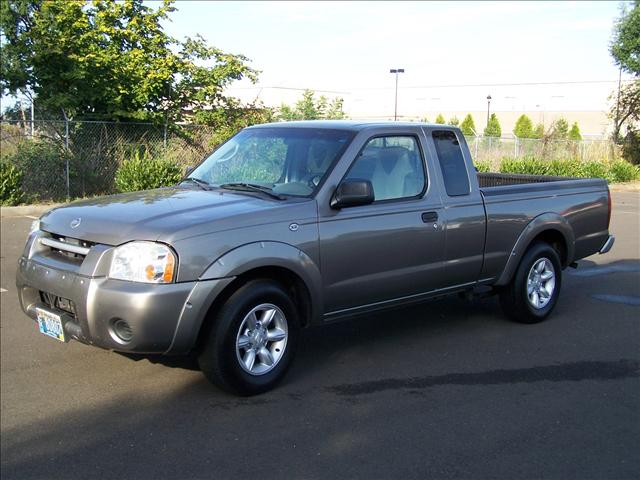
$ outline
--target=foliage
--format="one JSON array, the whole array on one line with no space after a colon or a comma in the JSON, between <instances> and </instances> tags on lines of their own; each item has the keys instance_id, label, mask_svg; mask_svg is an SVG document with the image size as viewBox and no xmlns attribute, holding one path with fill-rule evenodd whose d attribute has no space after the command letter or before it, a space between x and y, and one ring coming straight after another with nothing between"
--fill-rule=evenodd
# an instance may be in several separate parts
<instances>
[{"instance_id":1,"label":"foliage","mask_svg":"<svg viewBox=\"0 0 640 480\"><path fill-rule=\"evenodd\" d=\"M442 114L438 114L435 120L435 123L438 124L444 124L447 122Z\"/></svg>"},{"instance_id":2,"label":"foliage","mask_svg":"<svg viewBox=\"0 0 640 480\"><path fill-rule=\"evenodd\" d=\"M467 114L460 125L463 135L468 136L476 136L476 128L472 114Z\"/></svg>"},{"instance_id":3,"label":"foliage","mask_svg":"<svg viewBox=\"0 0 640 480\"><path fill-rule=\"evenodd\" d=\"M627 129L636 129L640 119L640 78L622 85L618 96L618 92L614 92L610 95L609 99L612 103L609 114L609 116L614 122L613 126L612 137L616 143L620 143L622 139L621 134L622 127L626 125Z\"/></svg>"},{"instance_id":4,"label":"foliage","mask_svg":"<svg viewBox=\"0 0 640 480\"><path fill-rule=\"evenodd\" d=\"M501 173L507 173L539 175L563 176L581 178L603 178L611 182L625 182L635 180L640 180L640 167L632 165L624 160L617 160L611 163L598 161L581 162L575 159L546 161L542 159L533 157L515 159L507 157L503 159L499 169Z\"/></svg>"},{"instance_id":5,"label":"foliage","mask_svg":"<svg viewBox=\"0 0 640 480\"><path fill-rule=\"evenodd\" d=\"M567 120L561 117L555 121L552 125L549 135L551 139L556 140L565 140L568 138L569 130L569 126Z\"/></svg>"},{"instance_id":6,"label":"foliage","mask_svg":"<svg viewBox=\"0 0 640 480\"><path fill-rule=\"evenodd\" d=\"M577 122L574 122L571 127L568 134L568 139L572 141L580 141L582 140L582 136Z\"/></svg>"},{"instance_id":7,"label":"foliage","mask_svg":"<svg viewBox=\"0 0 640 480\"><path fill-rule=\"evenodd\" d=\"M478 162L474 162L474 164L478 172L483 173L487 173L491 171L491 164L490 162L482 161L476 161Z\"/></svg>"},{"instance_id":8,"label":"foliage","mask_svg":"<svg viewBox=\"0 0 640 480\"><path fill-rule=\"evenodd\" d=\"M517 120L513 131L514 135L519 138L533 138L533 123L531 119L526 115L522 114Z\"/></svg>"},{"instance_id":9,"label":"foliage","mask_svg":"<svg viewBox=\"0 0 640 480\"><path fill-rule=\"evenodd\" d=\"M625 182L637 180L640 180L640 167L638 164L634 165L626 161L622 160L618 160L613 162L610 166L610 174L613 182Z\"/></svg>"},{"instance_id":10,"label":"foliage","mask_svg":"<svg viewBox=\"0 0 640 480\"><path fill-rule=\"evenodd\" d=\"M316 101L314 92L310 90L305 90L300 100L296 103L294 107L282 104L277 115L278 119L283 120L306 120L329 119L344 119L346 116L343 110L343 99L338 97L330 101L324 96L320 96Z\"/></svg>"},{"instance_id":11,"label":"foliage","mask_svg":"<svg viewBox=\"0 0 640 480\"><path fill-rule=\"evenodd\" d=\"M455 116L454 116L450 118L448 122L448 125L454 126L458 126L460 123L457 117Z\"/></svg>"},{"instance_id":12,"label":"foliage","mask_svg":"<svg viewBox=\"0 0 640 480\"><path fill-rule=\"evenodd\" d=\"M628 73L636 75L640 75L640 1L636 0L629 11L624 4L621 16L617 21L614 27L613 37L610 47L610 52L618 66Z\"/></svg>"},{"instance_id":13,"label":"foliage","mask_svg":"<svg viewBox=\"0 0 640 480\"><path fill-rule=\"evenodd\" d=\"M545 135L544 125L542 123L538 123L533 130L531 138L536 139L542 139Z\"/></svg>"},{"instance_id":14,"label":"foliage","mask_svg":"<svg viewBox=\"0 0 640 480\"><path fill-rule=\"evenodd\" d=\"M6 161L0 161L0 204L4 206L12 206L20 204L24 199L25 196L21 186L23 177L22 172L12 164Z\"/></svg>"},{"instance_id":15,"label":"foliage","mask_svg":"<svg viewBox=\"0 0 640 480\"><path fill-rule=\"evenodd\" d=\"M56 143L45 139L24 139L18 143L10 153L3 155L3 160L13 165L23 174L22 187L25 192L31 192L36 196L49 199L62 199L66 197L66 169L67 161L72 165L73 161L70 153ZM74 177L74 172L70 170L70 177Z\"/></svg>"},{"instance_id":16,"label":"foliage","mask_svg":"<svg viewBox=\"0 0 640 480\"><path fill-rule=\"evenodd\" d=\"M430 123L430 122L427 116L420 118L420 122L425 123Z\"/></svg>"},{"instance_id":17,"label":"foliage","mask_svg":"<svg viewBox=\"0 0 640 480\"><path fill-rule=\"evenodd\" d=\"M80 0L54 2L43 0L8 0L0 3L0 33L4 38L2 59L0 65L0 89L2 93L33 92L36 97L36 107L53 115L70 118L123 120L128 119L162 121L167 117L174 121L182 120L189 111L227 106L228 100L222 92L232 81L247 78L255 80L256 72L247 65L247 59L241 55L229 54L210 46L199 36L180 42L165 33L162 26L174 9L170 0L165 0L154 10L141 0L94 0L90 3Z\"/></svg>"},{"instance_id":18,"label":"foliage","mask_svg":"<svg viewBox=\"0 0 640 480\"><path fill-rule=\"evenodd\" d=\"M147 149L138 149L130 159L124 161L116 173L115 180L116 189L120 192L125 192L145 190L163 187L173 185L180 181L182 174L180 167L172 161L164 159L160 157L152 158Z\"/></svg>"},{"instance_id":19,"label":"foliage","mask_svg":"<svg viewBox=\"0 0 640 480\"><path fill-rule=\"evenodd\" d=\"M622 157L629 162L634 165L640 165L640 132L630 129L625 137L624 142L622 145Z\"/></svg>"},{"instance_id":20,"label":"foliage","mask_svg":"<svg viewBox=\"0 0 640 480\"><path fill-rule=\"evenodd\" d=\"M487 125L484 130L484 136L489 137L501 137L502 133L500 124L498 118L494 112L490 117Z\"/></svg>"}]
</instances>

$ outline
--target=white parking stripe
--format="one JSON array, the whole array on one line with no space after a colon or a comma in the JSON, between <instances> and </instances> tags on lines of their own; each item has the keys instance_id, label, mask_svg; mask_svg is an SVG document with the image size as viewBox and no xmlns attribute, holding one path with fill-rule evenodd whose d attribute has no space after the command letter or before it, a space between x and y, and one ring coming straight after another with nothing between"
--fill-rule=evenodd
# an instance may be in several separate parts
<instances>
[{"instance_id":1,"label":"white parking stripe","mask_svg":"<svg viewBox=\"0 0 640 480\"><path fill-rule=\"evenodd\" d=\"M3 289L5 288L0 288L0 293L4 293L8 291L9 290Z\"/></svg>"},{"instance_id":2,"label":"white parking stripe","mask_svg":"<svg viewBox=\"0 0 640 480\"><path fill-rule=\"evenodd\" d=\"M31 219L36 220L39 218L37 217L32 216L28 215L25 215L26 218L30 218Z\"/></svg>"}]
</instances>

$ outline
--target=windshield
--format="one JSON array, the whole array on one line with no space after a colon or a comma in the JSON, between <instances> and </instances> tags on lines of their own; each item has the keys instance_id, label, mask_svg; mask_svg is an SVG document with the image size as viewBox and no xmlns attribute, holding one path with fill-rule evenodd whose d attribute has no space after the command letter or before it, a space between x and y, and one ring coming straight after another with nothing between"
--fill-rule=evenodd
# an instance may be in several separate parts
<instances>
[{"instance_id":1,"label":"windshield","mask_svg":"<svg viewBox=\"0 0 640 480\"><path fill-rule=\"evenodd\" d=\"M350 131L306 128L281 128L276 127L243 130L211 154L205 161L190 173L189 177L205 181L214 186L222 187L242 184L255 185L266 188L277 194L300 196L308 196L312 194L327 172L332 163L344 150L355 133Z\"/></svg>"}]
</instances>

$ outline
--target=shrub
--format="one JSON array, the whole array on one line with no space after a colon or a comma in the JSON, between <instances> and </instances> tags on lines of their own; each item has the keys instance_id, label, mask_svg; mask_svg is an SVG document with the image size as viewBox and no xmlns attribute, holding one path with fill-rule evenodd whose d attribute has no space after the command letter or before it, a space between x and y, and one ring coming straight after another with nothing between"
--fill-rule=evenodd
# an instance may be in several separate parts
<instances>
[{"instance_id":1,"label":"shrub","mask_svg":"<svg viewBox=\"0 0 640 480\"><path fill-rule=\"evenodd\" d=\"M486 161L479 161L475 162L475 168L476 166L478 172L482 173L486 173L491 171L491 163Z\"/></svg>"},{"instance_id":2,"label":"shrub","mask_svg":"<svg viewBox=\"0 0 640 480\"><path fill-rule=\"evenodd\" d=\"M629 162L634 165L640 165L640 132L632 130L629 130L626 135L624 141L622 145L622 157Z\"/></svg>"},{"instance_id":3,"label":"shrub","mask_svg":"<svg viewBox=\"0 0 640 480\"><path fill-rule=\"evenodd\" d=\"M633 165L626 161L622 160L617 160L612 163L610 167L610 174L612 182L626 182L636 180L640 180L640 167L636 165Z\"/></svg>"},{"instance_id":4,"label":"shrub","mask_svg":"<svg viewBox=\"0 0 640 480\"><path fill-rule=\"evenodd\" d=\"M175 162L161 158L152 158L147 150L138 149L130 159L124 161L118 169L116 173L115 182L116 187L119 192L128 192L152 189L176 184L182 177L181 169Z\"/></svg>"},{"instance_id":5,"label":"shrub","mask_svg":"<svg viewBox=\"0 0 640 480\"><path fill-rule=\"evenodd\" d=\"M585 163L581 165L581 170L577 172L575 176L583 177L588 178L603 178L608 180L613 181L613 178L611 178L609 165L602 162L595 161L591 161Z\"/></svg>"},{"instance_id":6,"label":"shrub","mask_svg":"<svg viewBox=\"0 0 640 480\"><path fill-rule=\"evenodd\" d=\"M463 120L460 126L464 136L476 136L476 127L473 118L471 114L467 114Z\"/></svg>"},{"instance_id":7,"label":"shrub","mask_svg":"<svg viewBox=\"0 0 640 480\"><path fill-rule=\"evenodd\" d=\"M499 169L501 173L561 176L584 178L602 178L611 182L624 182L636 180L640 180L640 167L632 165L624 160L617 160L611 163L596 161L581 162L575 159L546 161L533 157L518 159L505 157L502 161Z\"/></svg>"},{"instance_id":8,"label":"shrub","mask_svg":"<svg viewBox=\"0 0 640 480\"><path fill-rule=\"evenodd\" d=\"M66 166L67 158L70 154L61 146L49 140L37 139L26 139L18 143L14 151L4 156L3 160L15 166L22 174L22 188L30 197L57 200L66 198Z\"/></svg>"},{"instance_id":9,"label":"shrub","mask_svg":"<svg viewBox=\"0 0 640 480\"><path fill-rule=\"evenodd\" d=\"M513 159L507 157L502 160L500 167L500 173L528 174L529 175L548 175L550 163L534 158Z\"/></svg>"},{"instance_id":10,"label":"shrub","mask_svg":"<svg viewBox=\"0 0 640 480\"><path fill-rule=\"evenodd\" d=\"M24 193L21 185L23 177L22 173L18 168L3 160L0 164L0 205L11 206L20 204L24 199Z\"/></svg>"}]
</instances>

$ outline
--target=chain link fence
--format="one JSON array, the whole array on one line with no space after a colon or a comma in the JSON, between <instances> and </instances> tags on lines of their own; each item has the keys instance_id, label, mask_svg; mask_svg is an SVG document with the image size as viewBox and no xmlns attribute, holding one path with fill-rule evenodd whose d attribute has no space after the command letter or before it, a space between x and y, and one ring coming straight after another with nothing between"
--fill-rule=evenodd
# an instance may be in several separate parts
<instances>
[{"instance_id":1,"label":"chain link fence","mask_svg":"<svg viewBox=\"0 0 640 480\"><path fill-rule=\"evenodd\" d=\"M581 162L597 161L602 162L611 162L620 157L619 147L609 140L584 140L576 141L564 140L509 138L483 137L465 137L475 162L481 162L491 165L492 169L498 169L503 158L535 158L543 160L577 160Z\"/></svg>"},{"instance_id":2,"label":"chain link fence","mask_svg":"<svg viewBox=\"0 0 640 480\"><path fill-rule=\"evenodd\" d=\"M0 124L0 160L11 163L23 173L22 188L30 201L51 201L115 193L114 179L119 166L126 160L134 158L167 158L183 168L197 163L212 149L215 133L211 127L190 125L160 125L137 123L52 121L23 122L2 120Z\"/></svg>"},{"instance_id":3,"label":"chain link fence","mask_svg":"<svg viewBox=\"0 0 640 480\"><path fill-rule=\"evenodd\" d=\"M22 172L22 188L28 202L51 201L115 193L114 181L117 170L124 161L133 158L166 158L183 168L195 165L220 141L215 130L209 126L187 125L160 125L140 123L53 121L13 121L1 120L0 125L0 161L11 163ZM611 161L618 155L615 147L607 140L556 141L510 138L468 137L467 141L475 161L490 164L493 171L497 171L503 158L534 157L542 159L577 159L581 161Z\"/></svg>"}]
</instances>

